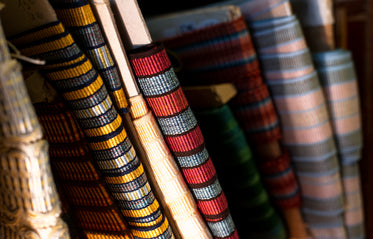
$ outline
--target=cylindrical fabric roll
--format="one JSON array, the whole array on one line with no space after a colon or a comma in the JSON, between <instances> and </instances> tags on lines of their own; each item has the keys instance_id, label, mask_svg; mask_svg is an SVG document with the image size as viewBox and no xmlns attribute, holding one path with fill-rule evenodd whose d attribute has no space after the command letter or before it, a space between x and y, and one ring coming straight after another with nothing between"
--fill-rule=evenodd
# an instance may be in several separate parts
<instances>
[{"instance_id":1,"label":"cylindrical fabric roll","mask_svg":"<svg viewBox=\"0 0 373 239\"><path fill-rule=\"evenodd\" d=\"M276 200L281 201L293 194L298 194L297 188L293 184L297 182L291 179L294 178L293 172L289 166L290 160L288 155L284 156L277 163L269 161L264 170L261 178L250 149L243 132L233 114L231 109L227 104L219 108L199 109L194 111L197 119L200 124L202 132L206 135L206 146L214 159L218 175L224 175L221 179L222 186L231 205L232 215L238 219L236 223L240 232L240 236L244 238L258 237L263 238L287 238L285 228L281 226L282 222L278 214L273 213L273 209L268 200L268 195L263 185L262 181L267 184L267 188ZM275 171L271 163L279 164ZM271 218L262 216L270 214ZM291 197L295 200L300 200L296 197Z\"/></svg>"},{"instance_id":2,"label":"cylindrical fabric roll","mask_svg":"<svg viewBox=\"0 0 373 239\"><path fill-rule=\"evenodd\" d=\"M131 115L134 120L133 122L141 141L148 156L149 163L153 172L156 182L161 189L163 201L165 202L164 209L170 211L170 214L175 222L181 238L212 238L211 234L206 224L203 220L197 208L197 205L189 189L186 184L178 167L165 141L152 112L148 110L147 104L142 95L138 95L129 99Z\"/></svg>"},{"instance_id":3,"label":"cylindrical fabric roll","mask_svg":"<svg viewBox=\"0 0 373 239\"><path fill-rule=\"evenodd\" d=\"M162 39L165 46L169 51L175 54L182 64L182 70L177 74L181 77L181 85L192 85L214 84L224 82L232 82L239 91L229 104L233 112L251 145L258 164L266 163L268 167L278 168L275 163L270 164L266 161L276 162L277 158L286 157L279 143L281 136L279 121L268 88L262 80L261 72L256 54L247 26L242 16L238 18L222 23L200 28L178 36ZM273 200L283 212L291 208L299 208L300 202L299 193L290 193L280 198L269 190ZM291 192L297 192L298 184L292 169L289 164L287 169L289 173L286 183L293 181L289 185L293 186ZM308 235L304 229L299 235L300 229L294 230L298 233L293 235L292 225L288 224L290 235L297 237ZM279 149L269 156L267 152L267 145ZM302 221L298 221L296 228L301 228ZM280 183L284 178L279 177L276 182ZM271 172L265 174L270 177ZM241 219L242 225L245 219Z\"/></svg>"},{"instance_id":4,"label":"cylindrical fabric roll","mask_svg":"<svg viewBox=\"0 0 373 239\"><path fill-rule=\"evenodd\" d=\"M47 141L43 139L43 133L25 86L20 63L11 59L1 21L0 26L0 104L1 108L0 133L0 149L1 161L0 168L1 212L0 229L2 238L15 239L29 237L45 239L50 238L66 239L70 238L68 227L61 218L61 204L51 170Z\"/></svg>"},{"instance_id":5,"label":"cylindrical fabric roll","mask_svg":"<svg viewBox=\"0 0 373 239\"><path fill-rule=\"evenodd\" d=\"M306 222L314 238L333 238L337 235L341 238L347 238L343 220L344 202L339 163L337 157L336 145L333 136L333 131L330 119L326 100L317 74L315 70L310 52L305 44L303 48L295 47L287 47L287 52L283 46L292 44L301 41L302 31L295 16L269 19L249 23L251 27L255 44L261 46L263 38L272 43L265 46L273 49L282 48L277 52L273 51L269 53L259 50L259 58L263 68L265 78L281 120L281 126L283 133L282 143L289 149L301 187L302 199L302 211ZM294 28L298 31L295 35Z\"/></svg>"},{"instance_id":6,"label":"cylindrical fabric roll","mask_svg":"<svg viewBox=\"0 0 373 239\"><path fill-rule=\"evenodd\" d=\"M119 114L128 113L128 105L121 83L121 79L116 65L102 33L99 25L96 20L88 1L89 0L52 0L51 3L59 19L74 38L74 39L81 49L91 61L93 65L101 76Z\"/></svg>"},{"instance_id":7,"label":"cylindrical fabric roll","mask_svg":"<svg viewBox=\"0 0 373 239\"><path fill-rule=\"evenodd\" d=\"M178 163L181 168L181 171L197 202L197 206L215 238L238 238L238 233L230 213L228 203L217 176L213 162L206 149L204 139L195 117L189 106L173 68L165 50L162 44L151 44L140 48L129 54L131 64L138 81L140 88L162 131L165 140Z\"/></svg>"},{"instance_id":8,"label":"cylindrical fabric roll","mask_svg":"<svg viewBox=\"0 0 373 239\"><path fill-rule=\"evenodd\" d=\"M294 13L298 18L304 30L305 37L307 41L308 46L312 52L320 52L327 51L335 49L334 28L333 0L290 0Z\"/></svg>"},{"instance_id":9,"label":"cylindrical fabric roll","mask_svg":"<svg viewBox=\"0 0 373 239\"><path fill-rule=\"evenodd\" d=\"M84 135L71 111L66 108L63 103L58 101L54 103L38 103L34 104L39 119L45 133L45 136L50 145L49 151L51 159L51 164L54 176L59 184L61 192L67 196L67 200L72 209L75 221L79 229L80 233L87 237L95 235L98 239L100 234L113 235L111 236L121 235L121 238L133 238L128 226L115 202L107 188L100 174L89 150L87 142Z\"/></svg>"},{"instance_id":10,"label":"cylindrical fabric roll","mask_svg":"<svg viewBox=\"0 0 373 239\"><path fill-rule=\"evenodd\" d=\"M333 131L337 144L338 154L342 169L341 172L345 197L345 210L344 214L347 231L349 238L365 238L361 183L358 162L361 158L361 151L363 144L361 123L360 100L356 74L350 51L340 49L336 50L313 54L313 59L321 81L327 99L333 127Z\"/></svg>"},{"instance_id":11,"label":"cylindrical fabric roll","mask_svg":"<svg viewBox=\"0 0 373 239\"><path fill-rule=\"evenodd\" d=\"M96 161L110 191L130 226L134 238L174 238L173 234L167 219L164 215L159 204L152 191L141 163L122 123L122 119L113 105L102 79L85 55L76 44L71 36L60 22L56 21L38 27L11 37L12 42L20 49L21 53L27 56L36 56L49 62L40 71L62 96L73 112L88 141L88 145Z\"/></svg>"}]
</instances>

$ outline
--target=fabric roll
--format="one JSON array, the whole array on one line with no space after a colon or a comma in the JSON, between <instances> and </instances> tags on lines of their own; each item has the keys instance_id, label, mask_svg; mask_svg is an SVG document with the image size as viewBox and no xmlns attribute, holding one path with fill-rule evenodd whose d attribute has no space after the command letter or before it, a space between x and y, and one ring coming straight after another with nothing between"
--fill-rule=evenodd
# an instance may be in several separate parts
<instances>
[{"instance_id":1,"label":"fabric roll","mask_svg":"<svg viewBox=\"0 0 373 239\"><path fill-rule=\"evenodd\" d=\"M289 166L290 162L289 156L285 155L280 159L281 163L274 163L282 166L275 168L271 165L272 161L267 162L263 171L264 174L260 175L249 146L245 138L244 134L232 112L231 108L227 105L223 105L222 107L218 108L199 109L194 111L197 119L200 124L202 132L206 135L206 146L214 159L218 175L224 175L221 179L222 186L231 205L232 214L237 220L237 226L240 232L240 236L244 238L258 237L263 238L287 238L287 233L278 214L273 212L273 208L269 201L268 193L264 187L263 183L267 184L267 188L275 200L282 201L288 204L287 198L300 199L292 195L298 194L297 187L294 187L293 172Z\"/></svg>"},{"instance_id":2,"label":"fabric roll","mask_svg":"<svg viewBox=\"0 0 373 239\"><path fill-rule=\"evenodd\" d=\"M361 151L363 144L361 122L360 101L357 80L353 62L350 51L338 49L336 50L313 54L313 57L317 71L327 99L333 127L333 133L336 140L339 158L341 166L341 171L345 200L345 206L344 219L349 238L365 238L364 226L363 207L361 187L361 181L358 163L361 158Z\"/></svg>"},{"instance_id":3,"label":"fabric roll","mask_svg":"<svg viewBox=\"0 0 373 239\"><path fill-rule=\"evenodd\" d=\"M121 84L121 79L116 65L110 52L100 28L99 24L97 22L90 6L88 0L52 0L51 3L59 19L71 34L76 42L89 59L102 78L106 87L119 114L128 113L128 106L126 97Z\"/></svg>"},{"instance_id":4,"label":"fabric roll","mask_svg":"<svg viewBox=\"0 0 373 239\"><path fill-rule=\"evenodd\" d=\"M0 134L0 148L1 162L0 169L1 211L0 229L2 238L14 239L23 237L46 238L55 238L66 239L70 238L68 227L61 217L61 204L51 170L47 141L43 139L43 133L25 86L20 63L15 60L11 59L5 36L3 32L2 23L0 23L0 103L1 107Z\"/></svg>"},{"instance_id":5,"label":"fabric roll","mask_svg":"<svg viewBox=\"0 0 373 239\"><path fill-rule=\"evenodd\" d=\"M181 88L180 84L165 50L162 44L151 44L140 48L129 54L129 58L140 88L162 131L164 138L180 167L181 171L197 202L197 206L210 229L214 238L238 238L238 233L230 213L228 203L217 176L214 164L206 149L203 136L197 121Z\"/></svg>"},{"instance_id":6,"label":"fabric roll","mask_svg":"<svg viewBox=\"0 0 373 239\"><path fill-rule=\"evenodd\" d=\"M66 108L63 103L58 101L54 103L39 102L34 104L39 119L44 130L46 139L50 145L49 153L51 158L51 165L53 170L53 174L59 184L59 188L66 199L74 217L74 221L78 227L81 235L85 237L100 238L99 235L116 236L120 238L133 238L128 226L114 200L107 188L103 179L100 174L89 150L87 141L72 112Z\"/></svg>"},{"instance_id":7,"label":"fabric roll","mask_svg":"<svg viewBox=\"0 0 373 239\"><path fill-rule=\"evenodd\" d=\"M288 46L286 51L281 46L298 42L301 32L298 19L293 16L257 21L249 23L253 33L253 38L256 45L260 45L261 39L283 39L286 35L286 41L273 41L272 49L278 47L282 49L275 53L267 53L260 51L259 58L263 69L266 82L269 88L281 121L281 126L283 134L282 142L289 150L300 185L302 196L302 212L313 238L347 238L343 217L344 209L344 198L336 145L333 135L332 123L329 115L327 102L308 47L297 48ZM294 25L300 32L294 34ZM271 47L268 43L265 47Z\"/></svg>"},{"instance_id":8,"label":"fabric roll","mask_svg":"<svg viewBox=\"0 0 373 239\"><path fill-rule=\"evenodd\" d=\"M268 88L262 80L262 74L254 47L247 26L243 17L237 17L228 21L193 30L183 34L160 39L168 50L179 59L182 68L178 73L182 85L194 85L215 84L223 82L230 82L234 84L238 92L229 104L253 150L258 164L265 164L275 172L277 167L275 162L279 158L288 158L285 150L281 149L279 142L282 136L278 118ZM299 187L292 168L288 163L287 168L289 174L287 179L279 177L275 180L280 184L283 179L283 185L289 182L292 188L287 196L280 199L273 190L268 188L273 202L284 212L291 209L298 208L299 215L300 196L297 192ZM294 227L305 228L300 220L298 225L288 224L291 235ZM295 237L307 235L305 230L296 230ZM164 25L174 18L164 16ZM276 148L269 155L268 151L269 147ZM151 27L153 19L149 19ZM150 27L150 33L155 30ZM267 171L267 176L273 172ZM266 161L273 161L272 164ZM274 187L266 184L265 186Z\"/></svg>"},{"instance_id":9,"label":"fabric roll","mask_svg":"<svg viewBox=\"0 0 373 239\"><path fill-rule=\"evenodd\" d=\"M182 175L167 145L155 119L152 113L148 108L145 100L141 95L129 99L132 118L134 119L133 123L138 133L140 139L148 155L149 162L157 183L161 189L162 195L166 204L164 208L170 211L172 218L175 222L181 238L212 238L211 234L206 224L203 220L197 208L197 205L189 189L186 184Z\"/></svg>"},{"instance_id":10,"label":"fabric roll","mask_svg":"<svg viewBox=\"0 0 373 239\"><path fill-rule=\"evenodd\" d=\"M88 141L88 145L111 193L130 226L134 238L174 238L173 234L167 219L164 215L152 191L141 163L122 123L122 119L114 107L102 79L89 60L76 44L71 36L60 22L56 21L38 27L12 37L12 41L24 55L37 57L45 60L49 63L40 71L53 86L62 96L67 104L72 110Z\"/></svg>"}]
</instances>

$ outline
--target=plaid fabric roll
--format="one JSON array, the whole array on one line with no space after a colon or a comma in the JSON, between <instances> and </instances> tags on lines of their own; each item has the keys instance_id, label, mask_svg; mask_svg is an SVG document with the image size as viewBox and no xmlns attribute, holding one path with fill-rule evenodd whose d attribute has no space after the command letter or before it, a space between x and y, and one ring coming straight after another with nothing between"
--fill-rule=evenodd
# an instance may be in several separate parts
<instances>
[{"instance_id":1,"label":"plaid fabric roll","mask_svg":"<svg viewBox=\"0 0 373 239\"><path fill-rule=\"evenodd\" d=\"M44 140L42 131L26 89L21 70L21 65L15 60L11 60L5 37L3 32L2 23L0 23L0 108L1 112L0 129L0 153L1 157L0 172L1 207L0 218L0 237L12 239L32 237L37 238L53 238L66 239L70 238L68 227L61 218L61 207L60 200L56 191L56 187L51 170L48 152L48 143Z\"/></svg>"},{"instance_id":2,"label":"plaid fabric roll","mask_svg":"<svg viewBox=\"0 0 373 239\"><path fill-rule=\"evenodd\" d=\"M129 56L133 70L138 79L139 86L143 93L148 104L155 116L164 136L165 140L180 166L184 177L194 196L197 201L197 205L203 217L206 221L212 233L215 238L238 238L238 234L234 223L230 213L227 200L219 182L214 165L205 146L204 139L199 126L194 115L189 106L173 68L165 50L162 44L149 44L128 55Z\"/></svg>"},{"instance_id":3,"label":"plaid fabric roll","mask_svg":"<svg viewBox=\"0 0 373 239\"><path fill-rule=\"evenodd\" d=\"M204 133L206 141L207 148L214 159L218 175L224 175L220 180L223 188L231 205L232 214L237 220L236 224L242 238L287 238L287 234L280 218L271 205L268 194L263 185L261 177L253 159L250 148L246 140L243 132L234 116L232 111L227 104L219 108L215 108L200 110L194 110L197 119L200 124L202 132ZM269 177L264 176L263 180L277 200L286 200L289 196L296 199L292 194L298 194L298 190L294 191L293 179L292 170L288 170L290 161L289 157L283 157L278 164L282 166L277 168L275 172L269 171L275 168L268 164L265 172Z\"/></svg>"},{"instance_id":4,"label":"plaid fabric roll","mask_svg":"<svg viewBox=\"0 0 373 239\"><path fill-rule=\"evenodd\" d=\"M50 1L56 12L58 18L72 35L74 39L81 49L91 61L93 66L98 72L100 74L118 112L122 114L128 112L128 104L122 87L119 73L116 64L113 59L104 38L99 25L96 20L91 8L87 0L53 0Z\"/></svg>"},{"instance_id":5,"label":"plaid fabric roll","mask_svg":"<svg viewBox=\"0 0 373 239\"><path fill-rule=\"evenodd\" d=\"M357 80L353 62L351 57L351 53L347 50L337 49L337 50L314 54L313 57L326 97L331 115L333 130L337 145L338 154L342 169L342 176L345 199L345 222L349 238L365 238L364 226L363 209L358 161L361 159L361 151L363 144L361 124L360 101L359 97Z\"/></svg>"},{"instance_id":6,"label":"plaid fabric roll","mask_svg":"<svg viewBox=\"0 0 373 239\"><path fill-rule=\"evenodd\" d=\"M49 23L12 37L12 41L24 55L37 57L45 60L49 63L41 69L46 78L63 97L73 112L88 141L88 145L110 191L120 208L131 228L132 235L136 238L173 238L173 234L167 219L163 214L158 202L151 189L142 165L123 126L122 119L114 107L102 79L89 60L76 44L71 36L59 21Z\"/></svg>"},{"instance_id":7,"label":"plaid fabric roll","mask_svg":"<svg viewBox=\"0 0 373 239\"><path fill-rule=\"evenodd\" d=\"M286 153L280 150L279 155L269 157L258 149L264 145L271 144L279 144L278 140L282 137L278 118L268 88L263 82L257 56L249 34L247 26L243 16L230 21L191 31L178 36L162 39L165 47L179 58L183 69L178 74L181 79L181 85L188 85L212 84L224 82L232 82L238 90L237 95L229 103L233 112L253 148L259 165L264 163L267 169L266 176L274 177L283 170L288 172L288 177L278 177L265 185L273 188L273 184L282 185L286 193L280 196L273 189L268 188L273 201L283 210L299 208L300 203L299 186L289 162L286 169L277 168L276 161L280 158L290 160Z\"/></svg>"},{"instance_id":8,"label":"plaid fabric roll","mask_svg":"<svg viewBox=\"0 0 373 239\"><path fill-rule=\"evenodd\" d=\"M38 103L34 105L39 119L45 133L45 136L50 145L49 152L54 176L57 180L59 188L65 196L74 216L74 220L84 237L90 236L99 239L101 234L119 238L133 238L128 226L114 200L107 188L100 174L89 150L84 134L75 119L71 111L66 108L61 101L56 103Z\"/></svg>"},{"instance_id":9,"label":"plaid fabric roll","mask_svg":"<svg viewBox=\"0 0 373 239\"><path fill-rule=\"evenodd\" d=\"M302 197L302 208L305 220L314 238L346 238L346 234L343 219L344 203L338 158L326 101L323 92L318 76L314 68L310 53L302 38L302 31L295 16L270 19L250 23L252 29L254 41L261 53L259 56L267 84L271 92L278 113L280 117L283 134L282 142L289 149L301 187ZM270 54L259 49L262 48L273 48ZM278 52L273 51L278 47Z\"/></svg>"}]
</instances>

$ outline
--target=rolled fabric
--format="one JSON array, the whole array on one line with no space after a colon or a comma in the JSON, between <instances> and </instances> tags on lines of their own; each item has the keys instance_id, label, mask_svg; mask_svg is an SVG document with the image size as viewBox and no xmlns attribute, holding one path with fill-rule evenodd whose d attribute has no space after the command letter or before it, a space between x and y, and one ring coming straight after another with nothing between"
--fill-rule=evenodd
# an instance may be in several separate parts
<instances>
[{"instance_id":1,"label":"rolled fabric","mask_svg":"<svg viewBox=\"0 0 373 239\"><path fill-rule=\"evenodd\" d=\"M5 238L13 239L25 237L70 239L68 227L61 217L61 203L57 192L50 165L50 159L48 153L48 143L43 138L43 133L25 86L20 63L11 59L1 21L0 26L0 101L2 116L0 122L0 152L1 158L0 173L0 188L2 192L0 196L1 204L0 208L1 214L0 226L1 236Z\"/></svg>"},{"instance_id":2,"label":"rolled fabric","mask_svg":"<svg viewBox=\"0 0 373 239\"><path fill-rule=\"evenodd\" d=\"M108 187L122 213L128 222L134 237L139 238L174 238L173 234L167 219L164 215L157 200L152 191L141 163L123 126L122 119L114 107L102 79L85 55L76 44L59 20L16 35L11 37L12 41L24 55L35 56L46 60L48 64L41 68L41 72L53 86L62 96L67 104L72 110L88 141L88 145L96 161Z\"/></svg>"},{"instance_id":3,"label":"rolled fabric","mask_svg":"<svg viewBox=\"0 0 373 239\"><path fill-rule=\"evenodd\" d=\"M135 52L130 52L129 57L134 74L136 75L140 88L162 131L164 138L180 167L181 171L197 202L197 206L210 229L214 238L239 238L238 233L230 213L227 200L219 182L213 162L206 149L203 136L197 121L181 88L180 84L165 50L162 44L157 43L138 48Z\"/></svg>"},{"instance_id":4,"label":"rolled fabric","mask_svg":"<svg viewBox=\"0 0 373 239\"><path fill-rule=\"evenodd\" d=\"M327 99L333 127L333 133L336 140L339 158L341 166L341 172L345 197L345 205L344 220L349 238L365 238L363 205L361 187L361 181L358 163L361 158L361 152L363 145L361 122L360 101L356 74L350 50L336 49L336 50L313 54L313 58L322 85Z\"/></svg>"},{"instance_id":5,"label":"rolled fabric","mask_svg":"<svg viewBox=\"0 0 373 239\"><path fill-rule=\"evenodd\" d=\"M269 88L281 121L281 126L283 134L282 142L289 150L300 185L302 196L302 212L313 238L334 238L335 234L341 238L347 237L343 220L344 204L344 198L340 173L340 166L338 161L336 145L333 135L332 125L325 96L308 47L304 43L302 48L294 47L287 47L285 51L283 46L305 41L301 39L302 31L295 16L286 17L269 19L249 23L255 44L259 46L262 39L277 39L275 40L267 40L266 48L276 49L281 48L278 52L267 52L259 50L259 58L263 69L266 82ZM296 25L297 33L293 32Z\"/></svg>"}]
</instances>

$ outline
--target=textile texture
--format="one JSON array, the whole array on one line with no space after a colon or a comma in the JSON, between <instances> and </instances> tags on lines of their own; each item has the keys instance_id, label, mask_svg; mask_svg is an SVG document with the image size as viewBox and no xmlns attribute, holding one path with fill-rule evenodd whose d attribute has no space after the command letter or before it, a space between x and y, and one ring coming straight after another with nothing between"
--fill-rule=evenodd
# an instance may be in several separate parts
<instances>
[{"instance_id":1,"label":"textile texture","mask_svg":"<svg viewBox=\"0 0 373 239\"><path fill-rule=\"evenodd\" d=\"M230 213L227 200L219 182L213 162L205 146L204 138L194 115L181 88L180 84L165 50L162 44L157 43L145 46L129 54L131 64L138 81L139 86L163 133L165 140L178 163L181 168L181 171L197 202L197 206L215 238L238 238L238 233Z\"/></svg>"},{"instance_id":2,"label":"textile texture","mask_svg":"<svg viewBox=\"0 0 373 239\"><path fill-rule=\"evenodd\" d=\"M75 42L70 33L66 31L63 25L59 21L49 23L12 37L12 42L24 55L36 57L46 60L47 64L40 71L45 77L62 96L68 107L72 109L74 114L88 141L88 145L110 192L130 226L134 238L173 238L173 234L167 219L164 215L151 189L142 165L122 123L122 119L113 105L110 97L101 77L95 69L90 61Z\"/></svg>"}]
</instances>

